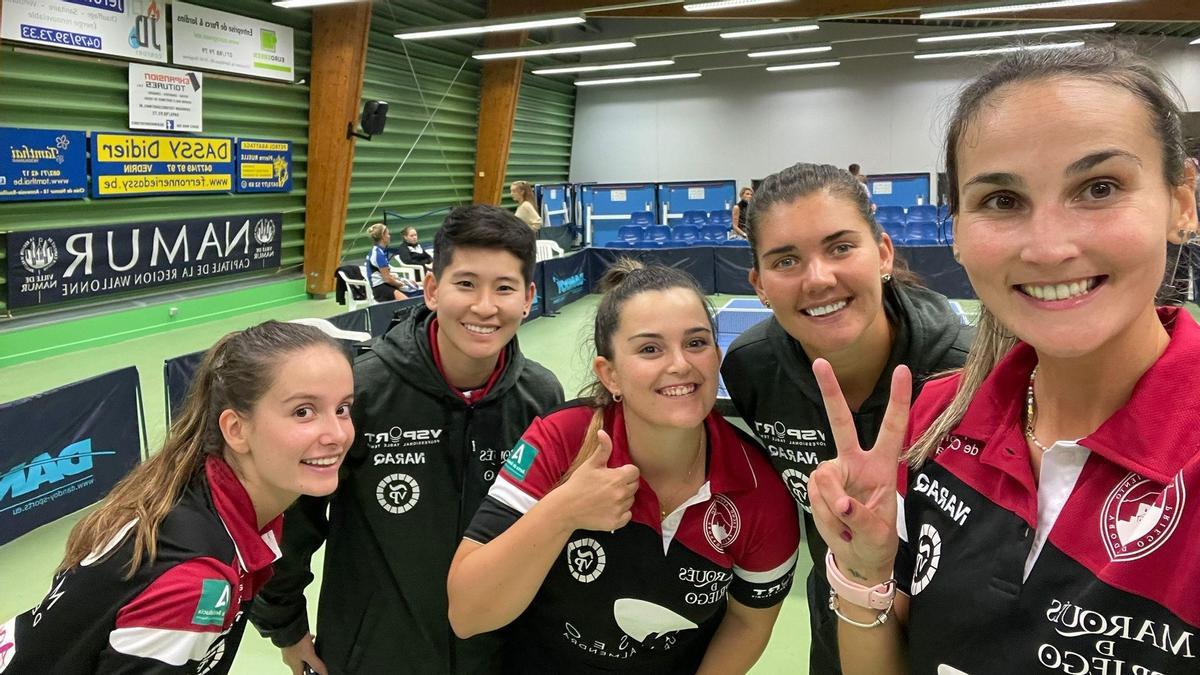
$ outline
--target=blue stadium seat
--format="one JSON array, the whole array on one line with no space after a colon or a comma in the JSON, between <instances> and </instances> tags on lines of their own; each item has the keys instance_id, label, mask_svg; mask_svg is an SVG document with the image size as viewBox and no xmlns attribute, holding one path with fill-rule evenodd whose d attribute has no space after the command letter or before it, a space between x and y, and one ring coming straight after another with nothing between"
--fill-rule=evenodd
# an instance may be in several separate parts
<instances>
[{"instance_id":1,"label":"blue stadium seat","mask_svg":"<svg viewBox=\"0 0 1200 675\"><path fill-rule=\"evenodd\" d=\"M942 204L937 207L937 220L942 221L950 217L948 205Z\"/></svg>"},{"instance_id":2,"label":"blue stadium seat","mask_svg":"<svg viewBox=\"0 0 1200 675\"><path fill-rule=\"evenodd\" d=\"M705 211L699 210L689 210L682 213L682 224L689 225L703 226L709 224L708 215Z\"/></svg>"},{"instance_id":3,"label":"blue stadium seat","mask_svg":"<svg viewBox=\"0 0 1200 675\"><path fill-rule=\"evenodd\" d=\"M879 206L875 215L876 219L881 225L890 222L904 223L906 219L903 207L895 206Z\"/></svg>"},{"instance_id":4,"label":"blue stadium seat","mask_svg":"<svg viewBox=\"0 0 1200 675\"><path fill-rule=\"evenodd\" d=\"M639 242L634 242L622 240L617 240L615 241L610 241L605 244L605 248L636 248L638 243Z\"/></svg>"},{"instance_id":5,"label":"blue stadium seat","mask_svg":"<svg viewBox=\"0 0 1200 675\"><path fill-rule=\"evenodd\" d=\"M671 233L671 228L663 225L653 225L646 228L643 241L665 243L670 239Z\"/></svg>"},{"instance_id":6,"label":"blue stadium seat","mask_svg":"<svg viewBox=\"0 0 1200 675\"><path fill-rule=\"evenodd\" d=\"M906 219L909 221L926 221L930 220L935 221L939 220L937 207L933 205L916 205L908 208Z\"/></svg>"},{"instance_id":7,"label":"blue stadium seat","mask_svg":"<svg viewBox=\"0 0 1200 675\"><path fill-rule=\"evenodd\" d=\"M951 245L954 243L953 232L953 218L947 216L942 220L940 225L941 235L941 241L947 245Z\"/></svg>"},{"instance_id":8,"label":"blue stadium seat","mask_svg":"<svg viewBox=\"0 0 1200 675\"><path fill-rule=\"evenodd\" d=\"M632 243L636 243L645 239L645 228L638 226L623 226L618 228L617 235L618 239Z\"/></svg>"},{"instance_id":9,"label":"blue stadium seat","mask_svg":"<svg viewBox=\"0 0 1200 675\"><path fill-rule=\"evenodd\" d=\"M678 225L672 228L670 238L672 245L682 245L686 246L696 243L700 237L700 228L692 225Z\"/></svg>"},{"instance_id":10,"label":"blue stadium seat","mask_svg":"<svg viewBox=\"0 0 1200 675\"><path fill-rule=\"evenodd\" d=\"M662 248L666 246L667 242L661 241L645 240L636 243L633 247L642 249L651 248Z\"/></svg>"},{"instance_id":11,"label":"blue stadium seat","mask_svg":"<svg viewBox=\"0 0 1200 675\"><path fill-rule=\"evenodd\" d=\"M636 226L647 226L655 224L655 219L653 213L649 211L635 211L630 214L630 224Z\"/></svg>"},{"instance_id":12,"label":"blue stadium seat","mask_svg":"<svg viewBox=\"0 0 1200 675\"><path fill-rule=\"evenodd\" d=\"M720 246L733 247L744 247L748 248L749 244L748 240L738 237L730 238L720 242Z\"/></svg>"},{"instance_id":13,"label":"blue stadium seat","mask_svg":"<svg viewBox=\"0 0 1200 675\"><path fill-rule=\"evenodd\" d=\"M905 234L904 243L908 245L935 245L940 244L938 223L934 220L928 219L926 220L909 220L905 227Z\"/></svg>"},{"instance_id":14,"label":"blue stadium seat","mask_svg":"<svg viewBox=\"0 0 1200 675\"><path fill-rule=\"evenodd\" d=\"M880 225L892 240L894 244L903 244L907 235L906 225L902 222L888 221L886 222L881 222Z\"/></svg>"},{"instance_id":15,"label":"blue stadium seat","mask_svg":"<svg viewBox=\"0 0 1200 675\"><path fill-rule=\"evenodd\" d=\"M708 218L709 224L715 225L732 226L732 215L731 211L717 210L709 211Z\"/></svg>"},{"instance_id":16,"label":"blue stadium seat","mask_svg":"<svg viewBox=\"0 0 1200 675\"><path fill-rule=\"evenodd\" d=\"M722 242L728 239L728 229L719 225L706 225L700 228L700 242L705 243L717 243Z\"/></svg>"}]
</instances>

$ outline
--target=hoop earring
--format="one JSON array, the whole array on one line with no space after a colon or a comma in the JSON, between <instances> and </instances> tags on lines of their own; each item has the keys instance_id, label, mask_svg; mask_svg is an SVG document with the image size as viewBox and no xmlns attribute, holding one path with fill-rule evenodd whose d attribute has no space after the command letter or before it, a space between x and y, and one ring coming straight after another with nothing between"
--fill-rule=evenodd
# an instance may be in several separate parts
<instances>
[{"instance_id":1,"label":"hoop earring","mask_svg":"<svg viewBox=\"0 0 1200 675\"><path fill-rule=\"evenodd\" d=\"M617 394L612 394L613 401L616 403L621 403L623 399L623 396L619 393L615 393Z\"/></svg>"}]
</instances>

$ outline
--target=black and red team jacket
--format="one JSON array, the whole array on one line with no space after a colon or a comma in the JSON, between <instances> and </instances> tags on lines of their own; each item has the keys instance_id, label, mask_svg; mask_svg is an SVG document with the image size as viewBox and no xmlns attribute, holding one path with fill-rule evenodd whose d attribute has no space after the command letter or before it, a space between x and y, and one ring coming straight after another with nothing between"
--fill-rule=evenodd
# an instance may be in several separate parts
<instances>
[{"instance_id":1,"label":"black and red team jacket","mask_svg":"<svg viewBox=\"0 0 1200 675\"><path fill-rule=\"evenodd\" d=\"M744 605L761 609L783 602L791 585L800 537L792 499L772 467L749 439L714 412L705 420L708 442L707 483L663 520L657 496L643 479L635 496L630 524L613 532L575 531L529 607L506 634L505 671L519 673L577 673L608 672L664 674L694 672L725 612L727 593ZM484 544L500 535L560 482L582 444L594 409L575 401L534 422L514 448L464 537ZM614 443L608 466L617 467L631 463L621 405L607 409L604 426Z\"/></svg>"},{"instance_id":2,"label":"black and red team jacket","mask_svg":"<svg viewBox=\"0 0 1200 675\"><path fill-rule=\"evenodd\" d=\"M271 564L280 556L277 543L283 525L281 516L259 530L252 501L230 467L221 459L209 457L202 473L187 486L180 500L158 527L156 560L142 564L130 579L125 578L133 549L132 521L106 548L54 577L49 593L35 608L0 625L0 671L5 675L95 673L192 673L218 675L229 672L245 625L243 610L271 573Z\"/></svg>"},{"instance_id":3,"label":"black and red team jacket","mask_svg":"<svg viewBox=\"0 0 1200 675\"><path fill-rule=\"evenodd\" d=\"M1075 442L1058 442L1043 455L1040 480L1035 482L1023 429L1023 407L1036 355L1030 346L1020 343L988 376L956 429L942 441L935 457L914 470L901 469L900 550L895 570L899 589L912 597L907 639L912 674L1064 673L1082 675L1140 675L1200 673L1200 328L1186 311L1163 308L1158 316L1172 337L1166 351L1138 381L1128 402L1091 434ZM958 383L958 375L927 383L912 413L911 438L916 438L950 402Z\"/></svg>"}]
</instances>

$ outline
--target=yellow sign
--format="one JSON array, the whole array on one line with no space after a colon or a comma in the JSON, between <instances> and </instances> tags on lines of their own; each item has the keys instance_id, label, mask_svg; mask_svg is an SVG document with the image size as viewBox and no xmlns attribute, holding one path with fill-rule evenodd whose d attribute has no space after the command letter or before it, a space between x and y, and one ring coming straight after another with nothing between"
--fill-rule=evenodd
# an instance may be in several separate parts
<instances>
[{"instance_id":1,"label":"yellow sign","mask_svg":"<svg viewBox=\"0 0 1200 675\"><path fill-rule=\"evenodd\" d=\"M143 135L105 134L96 134L94 161L107 162L202 162L223 163L232 162L232 140L225 138L197 138Z\"/></svg>"},{"instance_id":2,"label":"yellow sign","mask_svg":"<svg viewBox=\"0 0 1200 675\"><path fill-rule=\"evenodd\" d=\"M232 186L231 176L227 174L171 174L135 175L103 176L98 178L99 195L109 195L151 193L169 193L176 192L185 193L201 191L229 191Z\"/></svg>"}]
</instances>

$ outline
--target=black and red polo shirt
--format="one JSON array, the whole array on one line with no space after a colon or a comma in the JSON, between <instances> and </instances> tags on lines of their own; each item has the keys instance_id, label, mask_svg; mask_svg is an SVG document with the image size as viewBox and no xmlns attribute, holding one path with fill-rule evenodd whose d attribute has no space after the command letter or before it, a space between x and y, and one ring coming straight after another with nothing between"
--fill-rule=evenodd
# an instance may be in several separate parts
<instances>
[{"instance_id":1,"label":"black and red polo shirt","mask_svg":"<svg viewBox=\"0 0 1200 675\"><path fill-rule=\"evenodd\" d=\"M1166 351L1138 381L1127 403L1086 438L1055 443L1043 456L1040 477L1035 481L1023 429L1022 409L1036 353L1020 343L987 377L957 428L941 444L936 455L917 470L901 471L900 550L895 570L900 590L912 597L907 639L912 673L1066 673L1076 675L1150 675L1200 672L1200 423L1200 328L1185 310L1160 308L1158 316L1172 336ZM915 438L950 402L959 380L955 376L928 383L913 410L910 437Z\"/></svg>"},{"instance_id":2,"label":"black and red polo shirt","mask_svg":"<svg viewBox=\"0 0 1200 675\"><path fill-rule=\"evenodd\" d=\"M223 460L210 456L202 473L187 487L181 499L158 527L156 560L141 565L131 578L125 579L134 544L132 521L107 547L53 578L50 591L35 608L0 625L0 673L7 675L33 673L190 673L218 675L229 672L246 623L242 609L271 575L271 565L280 555L277 543L282 531L282 516L259 530L253 505L242 484Z\"/></svg>"},{"instance_id":3,"label":"black and red polo shirt","mask_svg":"<svg viewBox=\"0 0 1200 675\"><path fill-rule=\"evenodd\" d=\"M575 531L527 611L512 625L506 648L507 672L550 673L612 671L670 673L694 672L724 614L727 593L746 606L761 608L782 603L791 585L799 536L792 499L770 465L749 439L714 412L705 421L708 441L707 482L675 511L662 520L657 496L643 479L634 499L631 523L615 532ZM465 536L483 544L500 535L560 482L583 442L594 409L577 401L535 421L516 445ZM606 409L604 428L614 440L609 467L631 463L621 405Z\"/></svg>"}]
</instances>

